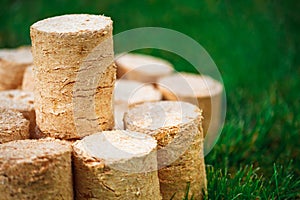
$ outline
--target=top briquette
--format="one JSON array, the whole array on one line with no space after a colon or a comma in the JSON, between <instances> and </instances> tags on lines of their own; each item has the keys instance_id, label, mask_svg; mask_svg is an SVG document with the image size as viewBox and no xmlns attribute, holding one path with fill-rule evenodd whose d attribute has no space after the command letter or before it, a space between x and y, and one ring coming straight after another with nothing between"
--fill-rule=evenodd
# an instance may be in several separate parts
<instances>
[{"instance_id":1,"label":"top briquette","mask_svg":"<svg viewBox=\"0 0 300 200\"><path fill-rule=\"evenodd\" d=\"M93 134L84 138L73 144L73 146L77 152L80 152L90 157L102 159L107 163L111 163L117 161L130 159L134 157L142 157L148 154L156 148L156 140L146 134L142 134L137 132L121 130L115 130L113 131L104 131L100 133Z\"/></svg>"},{"instance_id":2,"label":"top briquette","mask_svg":"<svg viewBox=\"0 0 300 200\"><path fill-rule=\"evenodd\" d=\"M64 15L45 19L37 22L32 25L32 28L39 29L37 30L47 32L54 33L74 33L82 31L98 31L110 25L111 25L112 22L110 17L106 17L101 15L77 14L72 14L68 15Z\"/></svg>"},{"instance_id":3,"label":"top briquette","mask_svg":"<svg viewBox=\"0 0 300 200\"><path fill-rule=\"evenodd\" d=\"M135 106L125 113L124 119L127 124L131 123L135 126L137 126L143 129L151 130L155 130L157 129L177 126L181 124L187 124L191 122L201 116L202 111L193 105L189 103L178 101L162 101L158 102L148 102Z\"/></svg>"},{"instance_id":4,"label":"top briquette","mask_svg":"<svg viewBox=\"0 0 300 200\"><path fill-rule=\"evenodd\" d=\"M0 145L0 169L7 164L13 165L15 163L28 162L32 162L38 159L42 159L47 157L60 155L66 152L71 152L71 147L68 142L66 142L50 138L38 140L20 140L14 141Z\"/></svg>"}]
</instances>

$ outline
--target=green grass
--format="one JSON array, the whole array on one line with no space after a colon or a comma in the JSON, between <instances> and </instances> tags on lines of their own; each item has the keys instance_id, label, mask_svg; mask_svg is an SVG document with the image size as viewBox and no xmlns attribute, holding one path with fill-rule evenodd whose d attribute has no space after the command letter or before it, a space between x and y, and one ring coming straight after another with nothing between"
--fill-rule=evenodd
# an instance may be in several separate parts
<instances>
[{"instance_id":1,"label":"green grass","mask_svg":"<svg viewBox=\"0 0 300 200\"><path fill-rule=\"evenodd\" d=\"M224 171L223 169L215 170L214 167L210 166L207 167L208 171L208 180L211 180L209 184L208 193L209 195L207 199L289 199L297 197L299 194L299 188L300 180L296 178L293 172L290 162L286 167L282 166L279 167L274 164L273 167L273 175L269 178L265 177L260 174L260 168L256 168L252 166L247 165L242 167L236 171L232 175L225 167Z\"/></svg>"},{"instance_id":2,"label":"green grass","mask_svg":"<svg viewBox=\"0 0 300 200\"><path fill-rule=\"evenodd\" d=\"M186 1L172 0L167 1L153 0L139 0L81 1L77 0L69 1L64 0L40 1L2 0L0 10L0 47L12 47L30 43L29 32L29 26L36 21L46 17L68 13L103 13L112 17L114 21L114 32L117 33L132 28L146 26L156 26L174 29L188 35L198 41L210 54L216 63L223 77L227 94L227 115L225 125L221 136L217 144L206 158L208 183L208 195L205 199L300 199L300 105L300 61L299 57L300 39L300 5L299 1L284 0L274 1L250 1L190 0ZM190 65L184 60L170 53L146 48L144 52L163 57L171 61L179 71L193 71Z\"/></svg>"}]
</instances>

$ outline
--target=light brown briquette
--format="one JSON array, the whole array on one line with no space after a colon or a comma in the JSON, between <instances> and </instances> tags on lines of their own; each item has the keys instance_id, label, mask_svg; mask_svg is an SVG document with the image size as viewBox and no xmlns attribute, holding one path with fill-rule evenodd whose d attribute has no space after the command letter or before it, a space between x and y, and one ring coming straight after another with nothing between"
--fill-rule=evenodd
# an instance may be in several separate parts
<instances>
[{"instance_id":1,"label":"light brown briquette","mask_svg":"<svg viewBox=\"0 0 300 200\"><path fill-rule=\"evenodd\" d=\"M222 97L223 87L221 83L215 80L208 76L186 73L179 73L159 79L158 84L158 89L162 92L164 99L169 100L176 100L188 102L193 104L197 106L203 110L203 127L206 146L210 146L214 144L215 141L218 137L219 130L221 126L222 104Z\"/></svg>"},{"instance_id":2,"label":"light brown briquette","mask_svg":"<svg viewBox=\"0 0 300 200\"><path fill-rule=\"evenodd\" d=\"M23 46L25 47L21 47L14 49L0 49L0 91L3 90L15 89L20 88L22 84L23 76L25 70L27 66L31 65L33 61L32 60L31 48L29 47Z\"/></svg>"},{"instance_id":3,"label":"light brown briquette","mask_svg":"<svg viewBox=\"0 0 300 200\"><path fill-rule=\"evenodd\" d=\"M136 199L147 200L161 200L157 170L156 149L157 145L155 139L144 134L129 131L119 130L114 131L106 131L88 136L74 143L73 148L74 175L75 185L76 199L96 199L111 200L116 199L121 200L132 200Z\"/></svg>"},{"instance_id":4,"label":"light brown briquette","mask_svg":"<svg viewBox=\"0 0 300 200\"><path fill-rule=\"evenodd\" d=\"M34 131L36 124L36 117L34 107L34 97L32 92L19 90L7 90L5 91L0 91L0 108L10 109L13 110L21 112L26 119L30 121L30 126L29 131L31 135L34 135Z\"/></svg>"},{"instance_id":5,"label":"light brown briquette","mask_svg":"<svg viewBox=\"0 0 300 200\"><path fill-rule=\"evenodd\" d=\"M126 53L128 54L123 54L117 55L115 61L117 65L117 77L120 79L126 79L133 80L146 83L156 83L157 79L171 74L173 71L173 65L167 61L163 59L155 57L148 55L140 54Z\"/></svg>"},{"instance_id":6,"label":"light brown briquette","mask_svg":"<svg viewBox=\"0 0 300 200\"><path fill-rule=\"evenodd\" d=\"M71 159L71 147L69 143L52 139L43 139L41 140L20 140L7 143L0 145L0 193L1 199L9 200L22 199L34 199L38 200L41 199L45 200L49 199L73 200L72 174Z\"/></svg>"},{"instance_id":7,"label":"light brown briquette","mask_svg":"<svg viewBox=\"0 0 300 200\"><path fill-rule=\"evenodd\" d=\"M21 112L0 108L0 144L16 140L28 139L29 137L29 120L25 119Z\"/></svg>"},{"instance_id":8,"label":"light brown briquette","mask_svg":"<svg viewBox=\"0 0 300 200\"><path fill-rule=\"evenodd\" d=\"M159 102L149 102L141 104L129 109L124 116L124 125L126 130L136 131L147 134L155 138L158 144L158 150L157 154L158 160L158 172L161 192L163 199L170 199L175 194L174 199L183 199L186 192L187 185L190 184L189 198L194 195L194 199L202 199L203 195L202 190L206 191L206 178L205 165L203 151L203 132L201 123L202 119L201 110L197 107L189 103L177 101L161 101Z\"/></svg>"},{"instance_id":9,"label":"light brown briquette","mask_svg":"<svg viewBox=\"0 0 300 200\"><path fill-rule=\"evenodd\" d=\"M35 99L35 104L37 119L37 124L41 131L47 136L64 139L72 139L81 138L100 130L108 130L114 128L113 107L113 99L112 95L116 73L116 68L113 62L112 20L108 17L98 15L75 14L54 17L39 21L31 26L30 31L34 61Z\"/></svg>"}]
</instances>

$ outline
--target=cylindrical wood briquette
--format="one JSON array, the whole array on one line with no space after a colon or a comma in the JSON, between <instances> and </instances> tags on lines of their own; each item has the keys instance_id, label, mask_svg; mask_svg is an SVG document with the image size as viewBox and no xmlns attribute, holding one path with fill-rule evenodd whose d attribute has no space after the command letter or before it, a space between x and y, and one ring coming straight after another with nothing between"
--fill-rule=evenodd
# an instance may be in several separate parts
<instances>
[{"instance_id":1,"label":"cylindrical wood briquette","mask_svg":"<svg viewBox=\"0 0 300 200\"><path fill-rule=\"evenodd\" d=\"M158 89L162 92L164 99L169 100L176 100L188 102L198 106L199 108L203 110L203 124L204 136L205 138L209 130L210 133L206 139L209 144L213 144L219 132L219 129L221 125L222 105L222 96L223 88L222 84L208 76L203 75L199 75L187 73L178 73L159 79L158 84Z\"/></svg>"},{"instance_id":2,"label":"cylindrical wood briquette","mask_svg":"<svg viewBox=\"0 0 300 200\"><path fill-rule=\"evenodd\" d=\"M65 15L46 19L38 22L32 25L30 31L32 42L32 48L34 60L35 98L36 118L37 124L41 131L48 136L63 139L71 139L80 138L86 135L92 134L96 128L103 130L113 129L114 125L113 111L112 104L113 100L112 96L116 72L113 62L112 21L109 17L97 15L77 14L72 15Z\"/></svg>"},{"instance_id":3,"label":"cylindrical wood briquette","mask_svg":"<svg viewBox=\"0 0 300 200\"><path fill-rule=\"evenodd\" d=\"M157 173L156 142L153 138L144 134L129 131L119 130L113 131L106 131L88 136L74 143L73 148L75 185L76 199L101 199L105 200L120 199L125 199L132 200L136 199L147 200L157 200L161 199L158 177Z\"/></svg>"},{"instance_id":4,"label":"cylindrical wood briquette","mask_svg":"<svg viewBox=\"0 0 300 200\"><path fill-rule=\"evenodd\" d=\"M117 75L119 79L126 79L133 80L146 83L156 83L157 79L169 75L173 72L173 65L167 61L160 58L155 57L148 55L140 54L128 53L123 55L118 55L115 61L117 65Z\"/></svg>"},{"instance_id":5,"label":"cylindrical wood briquette","mask_svg":"<svg viewBox=\"0 0 300 200\"><path fill-rule=\"evenodd\" d=\"M189 103L177 101L162 101L158 102L148 102L135 106L127 111L124 116L124 125L126 130L136 131L150 135L156 139L158 144L158 150L157 154L158 158L158 172L160 183L160 187L163 199L183 199L186 192L187 185L190 184L189 199L193 195L195 199L200 199L203 197L202 190L206 190L206 177L203 150L203 134L201 122L202 120L201 110L197 107Z\"/></svg>"},{"instance_id":6,"label":"cylindrical wood briquette","mask_svg":"<svg viewBox=\"0 0 300 200\"><path fill-rule=\"evenodd\" d=\"M20 87L21 87L22 83L23 77L24 72L27 66L31 65L33 61L32 60L31 48L29 47L20 47L16 49L0 49L0 91L3 90L16 89Z\"/></svg>"},{"instance_id":7,"label":"cylindrical wood briquette","mask_svg":"<svg viewBox=\"0 0 300 200\"><path fill-rule=\"evenodd\" d=\"M53 139L42 139L40 140L19 140L6 143L0 145L0 195L1 199L9 200L22 199L41 199L45 200L56 199L73 200L72 174L71 159L71 148L69 143Z\"/></svg>"},{"instance_id":8,"label":"cylindrical wood briquette","mask_svg":"<svg viewBox=\"0 0 300 200\"><path fill-rule=\"evenodd\" d=\"M30 124L29 131L31 135L34 135L36 123L35 116L36 118L34 107L34 97L32 92L19 90L7 90L5 91L0 91L0 108L10 109L13 110L21 112L26 119L30 121Z\"/></svg>"},{"instance_id":9,"label":"cylindrical wood briquette","mask_svg":"<svg viewBox=\"0 0 300 200\"><path fill-rule=\"evenodd\" d=\"M21 112L6 109L0 108L0 144L16 140L29 139L29 120L25 119Z\"/></svg>"}]
</instances>

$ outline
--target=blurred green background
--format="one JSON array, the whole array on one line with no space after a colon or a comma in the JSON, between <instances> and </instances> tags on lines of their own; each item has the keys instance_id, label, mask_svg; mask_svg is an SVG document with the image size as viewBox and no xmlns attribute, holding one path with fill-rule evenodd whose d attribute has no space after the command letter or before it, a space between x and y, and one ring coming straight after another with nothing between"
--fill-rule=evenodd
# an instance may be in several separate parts
<instances>
[{"instance_id":1,"label":"blurred green background","mask_svg":"<svg viewBox=\"0 0 300 200\"><path fill-rule=\"evenodd\" d=\"M219 68L223 78L227 94L227 117L221 137L214 149L206 158L208 179L208 199L300 199L300 134L300 61L299 57L300 39L300 1L294 0L262 1L258 0L254 1L188 0L183 1L175 0L164 1L160 0L104 0L100 1L74 0L42 0L38 1L28 0L1 0L0 15L0 48L6 48L15 47L26 44L30 44L29 29L30 25L37 21L48 17L70 13L81 13L104 14L111 17L114 22L114 34L137 27L152 26L169 28L184 33L199 42L209 53ZM144 52L166 58L172 62L178 70L192 71L191 66L179 57L169 53L155 50L147 50Z\"/></svg>"}]
</instances>

